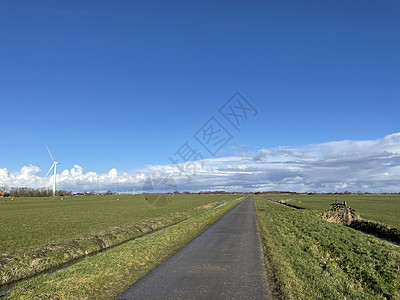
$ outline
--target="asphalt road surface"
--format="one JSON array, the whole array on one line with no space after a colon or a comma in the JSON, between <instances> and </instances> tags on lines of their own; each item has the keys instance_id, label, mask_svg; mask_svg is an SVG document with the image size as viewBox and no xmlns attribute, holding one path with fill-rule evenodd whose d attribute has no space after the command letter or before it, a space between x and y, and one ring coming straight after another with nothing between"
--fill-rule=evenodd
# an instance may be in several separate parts
<instances>
[{"instance_id":1,"label":"asphalt road surface","mask_svg":"<svg viewBox=\"0 0 400 300\"><path fill-rule=\"evenodd\" d=\"M256 220L255 209L251 197L249 197L225 215L209 228L125 291L115 299L232 299L270 299L260 240Z\"/></svg>"}]
</instances>

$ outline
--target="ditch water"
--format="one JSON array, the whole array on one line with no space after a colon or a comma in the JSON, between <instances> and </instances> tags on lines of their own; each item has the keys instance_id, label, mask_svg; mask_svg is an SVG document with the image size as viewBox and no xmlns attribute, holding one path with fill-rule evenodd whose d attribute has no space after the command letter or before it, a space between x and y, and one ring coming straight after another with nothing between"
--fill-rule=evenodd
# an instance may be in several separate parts
<instances>
[{"instance_id":1,"label":"ditch water","mask_svg":"<svg viewBox=\"0 0 400 300\"><path fill-rule=\"evenodd\" d=\"M274 203L282 205L288 207L295 209L303 209L305 208L297 207L284 203L278 202L274 200L268 198L267 200Z\"/></svg>"},{"instance_id":2,"label":"ditch water","mask_svg":"<svg viewBox=\"0 0 400 300\"><path fill-rule=\"evenodd\" d=\"M114 245L91 253L79 258L70 261L52 268L46 270L16 281L11 282L11 283L0 286L0 298L4 297L9 290L17 285L21 283L37 277L44 274L50 276L59 271L65 270L69 268L78 263L86 258L108 251L116 247L120 246L129 242L136 239L155 234L156 233L178 224L193 217L190 217L165 227L145 234L140 236L134 237L130 239ZM242 199L246 197L242 197L237 199L224 203L213 208L213 210L236 201L237 201ZM208 211L201 213L203 214ZM195 216L202 215L200 214Z\"/></svg>"},{"instance_id":3,"label":"ditch water","mask_svg":"<svg viewBox=\"0 0 400 300\"><path fill-rule=\"evenodd\" d=\"M224 203L212 209L216 209L225 205L233 202L236 201L243 199L245 197L241 197L241 198L236 199L229 202Z\"/></svg>"},{"instance_id":4,"label":"ditch water","mask_svg":"<svg viewBox=\"0 0 400 300\"><path fill-rule=\"evenodd\" d=\"M396 246L400 246L400 243L399 243L392 241L386 239L370 233L360 230L354 229L369 236L377 238L381 240L392 244Z\"/></svg>"}]
</instances>

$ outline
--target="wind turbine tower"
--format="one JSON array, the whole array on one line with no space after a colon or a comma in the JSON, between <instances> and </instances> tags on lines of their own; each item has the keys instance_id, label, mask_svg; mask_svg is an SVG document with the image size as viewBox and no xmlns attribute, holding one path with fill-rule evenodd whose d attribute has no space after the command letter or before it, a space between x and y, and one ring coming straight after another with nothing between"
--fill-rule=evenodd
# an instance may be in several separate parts
<instances>
[{"instance_id":1,"label":"wind turbine tower","mask_svg":"<svg viewBox=\"0 0 400 300\"><path fill-rule=\"evenodd\" d=\"M53 168L54 167L53 185L53 198L56 194L56 179L57 169L57 165L61 163L55 161L48 147L46 146L51 158L53 162L52 166L51 167L47 173L46 176L47 177L50 172Z\"/></svg>"}]
</instances>

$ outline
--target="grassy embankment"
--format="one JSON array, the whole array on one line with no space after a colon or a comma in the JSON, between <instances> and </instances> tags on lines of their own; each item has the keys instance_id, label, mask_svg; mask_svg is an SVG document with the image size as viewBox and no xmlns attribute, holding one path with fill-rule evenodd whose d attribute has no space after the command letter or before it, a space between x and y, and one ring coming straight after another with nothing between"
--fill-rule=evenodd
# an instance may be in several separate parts
<instances>
[{"instance_id":1,"label":"grassy embankment","mask_svg":"<svg viewBox=\"0 0 400 300\"><path fill-rule=\"evenodd\" d=\"M97 255L87 258L67 269L59 271L50 276L42 275L30 280L21 283L7 293L4 299L112 299L195 237L216 221L220 217L241 202L239 200L234 202L206 212L152 234L136 239Z\"/></svg>"},{"instance_id":2,"label":"grassy embankment","mask_svg":"<svg viewBox=\"0 0 400 300\"><path fill-rule=\"evenodd\" d=\"M400 299L400 248L347 227L327 222L309 210L300 210L273 203L257 195L255 201L258 221L267 267L273 276L270 280L276 296L282 299Z\"/></svg>"},{"instance_id":3,"label":"grassy embankment","mask_svg":"<svg viewBox=\"0 0 400 300\"><path fill-rule=\"evenodd\" d=\"M204 212L235 196L204 196L194 195L190 197L181 195L175 197L171 205L164 207L154 207L147 204L140 196L82 197L64 199L22 198L7 202L2 201L2 211L0 239L0 285L31 276L54 267L95 252L171 225Z\"/></svg>"}]
</instances>

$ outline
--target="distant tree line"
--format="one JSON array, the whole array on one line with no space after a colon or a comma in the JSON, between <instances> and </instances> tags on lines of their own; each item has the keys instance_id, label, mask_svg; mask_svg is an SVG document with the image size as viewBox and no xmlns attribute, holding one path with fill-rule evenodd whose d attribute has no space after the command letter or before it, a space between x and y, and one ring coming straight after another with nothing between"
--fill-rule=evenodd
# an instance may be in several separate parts
<instances>
[{"instance_id":1,"label":"distant tree line","mask_svg":"<svg viewBox=\"0 0 400 300\"><path fill-rule=\"evenodd\" d=\"M113 195L117 194L111 191L112 190L108 190L105 192L96 192L93 190L92 190L88 192L87 191L83 192L78 192L73 194L73 195L80 196L85 196L102 195Z\"/></svg>"},{"instance_id":2,"label":"distant tree line","mask_svg":"<svg viewBox=\"0 0 400 300\"><path fill-rule=\"evenodd\" d=\"M40 188L36 189L24 187L13 187L9 188L2 186L4 187L0 187L0 195L4 197L52 197L53 195L53 191L49 189L44 188ZM56 193L57 196L62 196L71 195L72 193L67 191L61 190L57 190Z\"/></svg>"}]
</instances>

